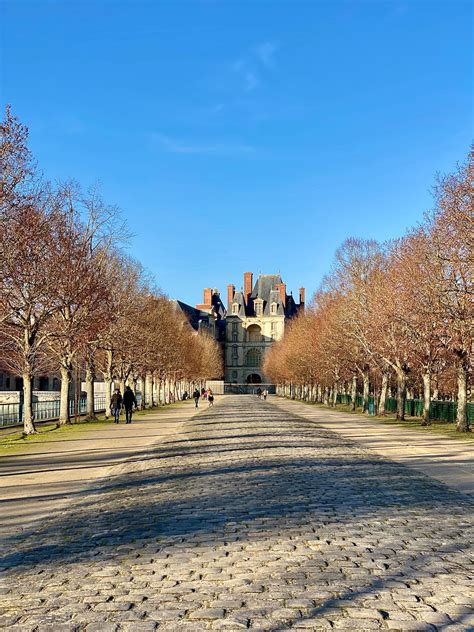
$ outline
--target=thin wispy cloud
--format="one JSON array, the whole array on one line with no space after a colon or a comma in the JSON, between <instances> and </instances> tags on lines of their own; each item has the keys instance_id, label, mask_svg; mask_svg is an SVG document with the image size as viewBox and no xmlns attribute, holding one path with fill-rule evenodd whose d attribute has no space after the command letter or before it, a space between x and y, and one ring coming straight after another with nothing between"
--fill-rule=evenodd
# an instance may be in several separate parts
<instances>
[{"instance_id":1,"label":"thin wispy cloud","mask_svg":"<svg viewBox=\"0 0 474 632\"><path fill-rule=\"evenodd\" d=\"M246 54L234 61L232 65L232 69L241 79L245 90L250 92L256 89L260 84L265 73L269 70L274 69L276 65L275 56L278 46L275 42L265 41L255 46Z\"/></svg>"},{"instance_id":2,"label":"thin wispy cloud","mask_svg":"<svg viewBox=\"0 0 474 632\"><path fill-rule=\"evenodd\" d=\"M222 142L197 142L174 138L167 135L155 132L150 135L153 143L159 146L164 150L170 153L179 154L193 154L216 155L228 155L249 154L255 152L255 147L244 143Z\"/></svg>"},{"instance_id":3,"label":"thin wispy cloud","mask_svg":"<svg viewBox=\"0 0 474 632\"><path fill-rule=\"evenodd\" d=\"M278 47L275 43L271 42L264 42L255 47L255 53L257 57L264 66L268 68L273 68L275 64L275 54Z\"/></svg>"}]
</instances>

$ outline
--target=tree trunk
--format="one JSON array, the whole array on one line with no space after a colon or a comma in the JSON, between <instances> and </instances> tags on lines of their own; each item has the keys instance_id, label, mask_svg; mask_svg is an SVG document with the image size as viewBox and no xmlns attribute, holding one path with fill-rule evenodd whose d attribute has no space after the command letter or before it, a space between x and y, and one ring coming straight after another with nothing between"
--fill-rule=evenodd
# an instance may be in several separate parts
<instances>
[{"instance_id":1,"label":"tree trunk","mask_svg":"<svg viewBox=\"0 0 474 632\"><path fill-rule=\"evenodd\" d=\"M405 411L406 389L406 383L407 379L406 374L402 369L397 369L397 412L396 419L400 421L405 421Z\"/></svg>"},{"instance_id":2,"label":"tree trunk","mask_svg":"<svg viewBox=\"0 0 474 632\"><path fill-rule=\"evenodd\" d=\"M335 382L334 385L333 389L333 393L332 406L335 407L336 407L337 403L338 389L338 382Z\"/></svg>"},{"instance_id":3,"label":"tree trunk","mask_svg":"<svg viewBox=\"0 0 474 632\"><path fill-rule=\"evenodd\" d=\"M351 410L355 412L356 406L357 386L357 377L355 373L352 378L351 387Z\"/></svg>"},{"instance_id":4,"label":"tree trunk","mask_svg":"<svg viewBox=\"0 0 474 632\"><path fill-rule=\"evenodd\" d=\"M430 413L431 391L431 371L429 367L425 367L422 374L423 384L423 407L422 426L426 426L431 425Z\"/></svg>"},{"instance_id":5,"label":"tree trunk","mask_svg":"<svg viewBox=\"0 0 474 632\"><path fill-rule=\"evenodd\" d=\"M142 373L141 379L140 377L142 396L141 403L140 407L142 410L146 408L146 399L148 390L147 388L146 379L146 375Z\"/></svg>"},{"instance_id":6,"label":"tree trunk","mask_svg":"<svg viewBox=\"0 0 474 632\"><path fill-rule=\"evenodd\" d=\"M436 374L432 380L432 386L433 384L432 393L432 400L434 401L438 400L439 396L438 378Z\"/></svg>"},{"instance_id":7,"label":"tree trunk","mask_svg":"<svg viewBox=\"0 0 474 632\"><path fill-rule=\"evenodd\" d=\"M67 362L63 361L65 363L60 368L61 381L60 400L60 409L59 424L63 425L71 423L70 421L69 402L69 397L72 369Z\"/></svg>"},{"instance_id":8,"label":"tree trunk","mask_svg":"<svg viewBox=\"0 0 474 632\"><path fill-rule=\"evenodd\" d=\"M110 349L106 351L106 368L103 373L105 389L105 418L108 419L110 414L111 404L112 375L113 353Z\"/></svg>"},{"instance_id":9,"label":"tree trunk","mask_svg":"<svg viewBox=\"0 0 474 632\"><path fill-rule=\"evenodd\" d=\"M27 435L33 434L37 432L34 423L32 400L32 379L29 371L25 371L23 374L23 402L24 434Z\"/></svg>"},{"instance_id":10,"label":"tree trunk","mask_svg":"<svg viewBox=\"0 0 474 632\"><path fill-rule=\"evenodd\" d=\"M385 416L385 409L387 393L388 379L388 374L385 372L383 372L382 375L381 389L379 401L378 414L384 416Z\"/></svg>"},{"instance_id":11,"label":"tree trunk","mask_svg":"<svg viewBox=\"0 0 474 632\"><path fill-rule=\"evenodd\" d=\"M85 377L87 398L86 401L86 417L88 420L92 420L96 419L95 413L94 402L94 375L93 370L89 363L86 367Z\"/></svg>"},{"instance_id":12,"label":"tree trunk","mask_svg":"<svg viewBox=\"0 0 474 632\"><path fill-rule=\"evenodd\" d=\"M368 414L369 406L369 389L370 385L369 376L369 370L364 368L363 375L363 408L362 412Z\"/></svg>"},{"instance_id":13,"label":"tree trunk","mask_svg":"<svg viewBox=\"0 0 474 632\"><path fill-rule=\"evenodd\" d=\"M467 368L464 362L459 362L457 380L458 385L457 400L457 406L456 429L459 432L469 432L470 430L467 418Z\"/></svg>"},{"instance_id":14,"label":"tree trunk","mask_svg":"<svg viewBox=\"0 0 474 632\"><path fill-rule=\"evenodd\" d=\"M324 389L323 403L326 405L330 404L329 403L329 387L326 386Z\"/></svg>"}]
</instances>

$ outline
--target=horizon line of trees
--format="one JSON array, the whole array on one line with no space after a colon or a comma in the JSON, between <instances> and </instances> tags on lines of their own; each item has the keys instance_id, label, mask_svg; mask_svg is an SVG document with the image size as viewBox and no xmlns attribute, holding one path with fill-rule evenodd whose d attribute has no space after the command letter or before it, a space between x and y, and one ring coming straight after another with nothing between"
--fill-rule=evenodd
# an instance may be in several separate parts
<instances>
[{"instance_id":1,"label":"horizon line of trees","mask_svg":"<svg viewBox=\"0 0 474 632\"><path fill-rule=\"evenodd\" d=\"M69 401L74 369L78 366L84 369L87 395L87 418L94 419L94 378L101 377L105 381L106 411L110 411L110 393L114 380L122 385L141 379L143 404L152 397L155 384L166 384L166 392L174 392L177 382L199 383L222 375L222 359L219 344L207 334L197 335L181 312L158 288L139 263L122 252L123 237L127 232L116 208L105 203L96 188L84 192L74 181L54 185L42 179L28 147L28 131L8 108L0 127L0 367L23 378L24 433L29 434L36 432L33 416L32 395L33 378L47 373L60 374L61 383L59 424L70 424Z\"/></svg>"},{"instance_id":2,"label":"horizon line of trees","mask_svg":"<svg viewBox=\"0 0 474 632\"><path fill-rule=\"evenodd\" d=\"M401 238L381 244L371 239L348 238L336 252L333 267L314 296L308 310L289 324L282 339L274 344L265 357L264 371L280 388L283 393L335 406L340 394L350 395L352 410L356 405L356 394L362 391L363 411L368 413L370 392L374 397L379 414L385 414L387 394L391 389L396 390L398 420L404 420L406 395L417 393L423 401L423 425L430 425L430 402L441 395L457 402L456 429L461 432L469 431L466 407L473 383L474 319L474 222L473 199L474 150L472 146L467 160L451 174L437 177L433 190L434 206L431 212L425 214L423 222Z\"/></svg>"}]
</instances>

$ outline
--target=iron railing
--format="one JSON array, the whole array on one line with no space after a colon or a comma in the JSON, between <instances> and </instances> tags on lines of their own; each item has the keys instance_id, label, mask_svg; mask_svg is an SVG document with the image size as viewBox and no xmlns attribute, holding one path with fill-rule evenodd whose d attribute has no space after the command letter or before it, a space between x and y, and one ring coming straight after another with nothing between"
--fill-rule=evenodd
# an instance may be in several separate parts
<instances>
[{"instance_id":1,"label":"iron railing","mask_svg":"<svg viewBox=\"0 0 474 632\"><path fill-rule=\"evenodd\" d=\"M454 423L456 421L457 407L457 403L450 401L442 401L434 400L430 402L430 419L434 421ZM405 399L405 415L421 417L423 414L423 400L419 399ZM387 398L385 402L385 411L391 413L396 412L397 408L397 402L396 398ZM338 394L337 399L337 403L350 405L352 401L351 394ZM468 423L474 422L474 403L468 403L466 408ZM375 402L373 396L369 396L368 403L369 414L375 414ZM355 402L357 407L363 407L363 396L357 393Z\"/></svg>"},{"instance_id":2,"label":"iron railing","mask_svg":"<svg viewBox=\"0 0 474 632\"><path fill-rule=\"evenodd\" d=\"M60 408L60 400L54 400L38 401L32 403L34 421L53 421L59 418ZM0 405L0 427L20 425L24 422L24 407L22 403L5 403ZM105 412L105 396L96 396L94 399L94 413L100 413ZM83 416L86 412L87 404L87 398L80 398L78 405L78 414ZM75 402L73 398L69 402L69 410L70 416L74 416L75 412ZM141 401L141 394L136 394L138 405Z\"/></svg>"},{"instance_id":3,"label":"iron railing","mask_svg":"<svg viewBox=\"0 0 474 632\"><path fill-rule=\"evenodd\" d=\"M224 394L256 394L259 387L261 391L267 390L269 394L275 394L276 388L274 384L266 384L260 383L252 384L244 383L240 384L234 383L230 383L226 382L224 385Z\"/></svg>"}]
</instances>

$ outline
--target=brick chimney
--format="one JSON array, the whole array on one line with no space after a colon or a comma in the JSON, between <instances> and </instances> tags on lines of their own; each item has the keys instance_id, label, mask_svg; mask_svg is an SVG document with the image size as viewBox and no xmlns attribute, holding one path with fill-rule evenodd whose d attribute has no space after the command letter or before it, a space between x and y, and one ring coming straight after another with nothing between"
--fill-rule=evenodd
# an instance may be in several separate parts
<instances>
[{"instance_id":1,"label":"brick chimney","mask_svg":"<svg viewBox=\"0 0 474 632\"><path fill-rule=\"evenodd\" d=\"M280 299L284 308L286 305L286 284L284 283L280 283L275 286L278 291L279 291L280 295Z\"/></svg>"},{"instance_id":2,"label":"brick chimney","mask_svg":"<svg viewBox=\"0 0 474 632\"><path fill-rule=\"evenodd\" d=\"M304 308L305 300L305 288L301 287L299 290L299 302L301 307Z\"/></svg>"},{"instance_id":3,"label":"brick chimney","mask_svg":"<svg viewBox=\"0 0 474 632\"><path fill-rule=\"evenodd\" d=\"M205 310L209 310L212 306L212 289L210 288L204 288L204 295L203 297L204 299L202 304L195 305L197 309Z\"/></svg>"},{"instance_id":4,"label":"brick chimney","mask_svg":"<svg viewBox=\"0 0 474 632\"><path fill-rule=\"evenodd\" d=\"M245 272L244 275L244 298L247 305L250 296L252 292L253 284L253 273L251 272Z\"/></svg>"},{"instance_id":5,"label":"brick chimney","mask_svg":"<svg viewBox=\"0 0 474 632\"><path fill-rule=\"evenodd\" d=\"M231 308L231 304L232 304L235 292L235 286L231 284L230 283L227 287L227 299L228 309L230 313Z\"/></svg>"}]
</instances>

